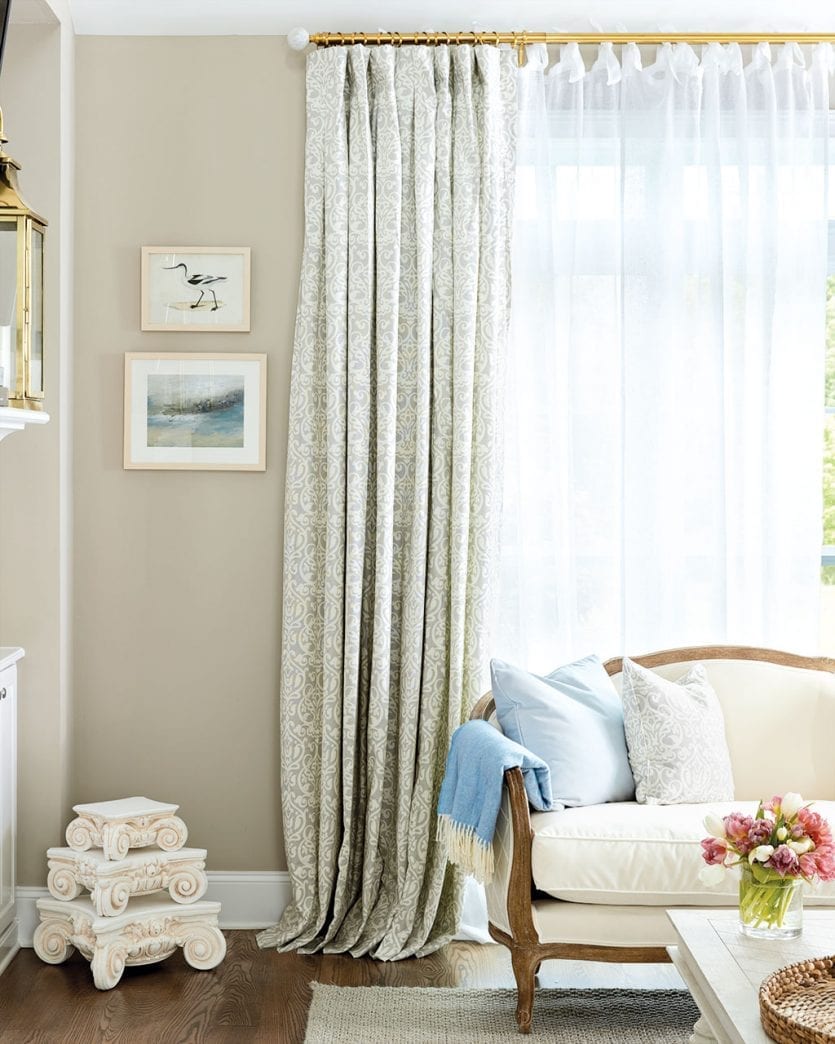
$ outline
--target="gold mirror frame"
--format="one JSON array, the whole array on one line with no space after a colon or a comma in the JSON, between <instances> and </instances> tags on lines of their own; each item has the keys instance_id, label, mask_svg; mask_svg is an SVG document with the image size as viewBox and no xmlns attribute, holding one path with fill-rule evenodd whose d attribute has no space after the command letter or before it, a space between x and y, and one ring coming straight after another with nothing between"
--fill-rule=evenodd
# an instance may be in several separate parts
<instances>
[{"instance_id":1,"label":"gold mirror frame","mask_svg":"<svg viewBox=\"0 0 835 1044\"><path fill-rule=\"evenodd\" d=\"M33 232L40 233L44 245L47 222L30 208L20 195L17 177L20 166L3 148L7 140L3 133L3 117L0 109L0 222L16 225L17 249L16 282L16 309L17 319L16 342L12 347L15 357L15 387L9 387L9 406L38 410L43 409L44 323L43 295L44 279L42 245L40 279L41 366L39 387L33 387L32 331L33 321L32 299L34 283L33 260Z\"/></svg>"}]
</instances>

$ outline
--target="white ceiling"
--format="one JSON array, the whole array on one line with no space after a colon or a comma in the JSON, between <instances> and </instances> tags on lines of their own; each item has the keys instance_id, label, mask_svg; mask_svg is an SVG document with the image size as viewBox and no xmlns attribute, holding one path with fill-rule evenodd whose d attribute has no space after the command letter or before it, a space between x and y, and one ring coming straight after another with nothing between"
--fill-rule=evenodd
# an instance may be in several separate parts
<instances>
[{"instance_id":1,"label":"white ceiling","mask_svg":"<svg viewBox=\"0 0 835 1044\"><path fill-rule=\"evenodd\" d=\"M829 0L625 0L412 0L68 0L78 34L111 35L280 35L299 25L310 31L379 31L524 29L578 31L782 31L835 32L835 2ZM27 12L32 20L37 9L49 8L47 0L13 0L13 17L17 20Z\"/></svg>"}]
</instances>

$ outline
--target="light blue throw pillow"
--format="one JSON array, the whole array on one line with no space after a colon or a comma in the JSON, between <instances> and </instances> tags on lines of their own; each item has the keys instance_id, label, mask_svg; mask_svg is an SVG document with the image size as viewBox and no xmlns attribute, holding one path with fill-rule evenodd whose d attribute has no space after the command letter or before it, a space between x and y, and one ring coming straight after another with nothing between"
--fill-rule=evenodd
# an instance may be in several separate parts
<instances>
[{"instance_id":1,"label":"light blue throw pillow","mask_svg":"<svg viewBox=\"0 0 835 1044\"><path fill-rule=\"evenodd\" d=\"M634 800L635 787L627 752L622 701L599 658L591 655L556 670L546 677L537 676L499 660L491 660L492 691L499 723L505 735L541 758L549 765L554 808Z\"/></svg>"}]
</instances>

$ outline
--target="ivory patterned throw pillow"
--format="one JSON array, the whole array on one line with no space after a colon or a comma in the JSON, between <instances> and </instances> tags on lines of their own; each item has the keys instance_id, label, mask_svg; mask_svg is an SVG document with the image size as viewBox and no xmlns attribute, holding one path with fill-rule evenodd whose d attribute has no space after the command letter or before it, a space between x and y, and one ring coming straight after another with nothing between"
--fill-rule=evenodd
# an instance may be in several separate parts
<instances>
[{"instance_id":1,"label":"ivory patterned throw pillow","mask_svg":"<svg viewBox=\"0 0 835 1044\"><path fill-rule=\"evenodd\" d=\"M635 781L637 802L648 804L672 804L734 800L734 785L721 705L709 681L703 664L695 663L677 683L666 679L624 657L623 664L622 695L628 755Z\"/></svg>"}]
</instances>

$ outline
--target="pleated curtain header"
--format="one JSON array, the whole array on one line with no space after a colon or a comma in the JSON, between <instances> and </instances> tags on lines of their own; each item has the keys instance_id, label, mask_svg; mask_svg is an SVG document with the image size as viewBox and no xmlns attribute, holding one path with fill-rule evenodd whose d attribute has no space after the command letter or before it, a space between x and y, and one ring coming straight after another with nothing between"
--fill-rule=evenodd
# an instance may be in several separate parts
<instances>
[{"instance_id":1,"label":"pleated curtain header","mask_svg":"<svg viewBox=\"0 0 835 1044\"><path fill-rule=\"evenodd\" d=\"M645 67L641 49L636 43L618 44L607 42L598 45L596 58L589 65L584 57L591 48L574 42L550 48L542 42L525 45L526 62L519 70L545 70L550 75L567 75L570 83L580 82L588 73L605 70L607 86L612 86L631 74L645 72L656 74L670 73L678 81L691 77L701 77L707 69L714 68L723 73L743 74L747 69L761 69L770 65L776 70L795 68L811 72L819 70L828 75L835 72L835 52L831 43L823 42L810 46L802 46L796 42L775 45L765 42L750 46L737 43L694 45L686 43L666 43L657 47L653 63ZM475 67L498 61L498 54L516 55L510 44L370 45L358 44L318 48L309 55L308 61L314 63L322 61L344 66L348 62L373 63L378 69L393 68L399 53L419 67L434 68L437 74L448 73L453 54L461 61Z\"/></svg>"},{"instance_id":2,"label":"pleated curtain header","mask_svg":"<svg viewBox=\"0 0 835 1044\"><path fill-rule=\"evenodd\" d=\"M500 63L509 65L517 63L515 53L508 45L497 46L488 44L470 45L372 45L355 44L315 49L307 56L308 70L322 64L334 70L349 70L370 69L371 74L393 71L398 66L410 66L416 70L434 70L436 77L449 75L451 67L459 72L469 71L489 75L489 70L498 70Z\"/></svg>"},{"instance_id":3,"label":"pleated curtain header","mask_svg":"<svg viewBox=\"0 0 835 1044\"><path fill-rule=\"evenodd\" d=\"M751 52L746 63L743 46L737 43L723 44L715 42L701 46L700 51L688 43L664 44L657 47L653 64L645 68L640 47L633 42L617 47L612 43L601 43L597 49L597 58L587 67L580 44L570 43L554 49L550 54L546 44L531 44L526 47L527 60L522 70L547 70L549 75L567 74L570 83L579 82L590 72L598 73L605 70L609 87L632 74L643 72L658 74L670 73L678 82L690 77L701 77L707 69L714 68L720 72L742 74L748 69L761 69L766 66L773 66L775 70L795 67L804 70L820 70L828 74L835 72L835 51L830 43L821 43L805 48L793 41L773 47L765 42L744 49Z\"/></svg>"}]
</instances>

